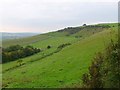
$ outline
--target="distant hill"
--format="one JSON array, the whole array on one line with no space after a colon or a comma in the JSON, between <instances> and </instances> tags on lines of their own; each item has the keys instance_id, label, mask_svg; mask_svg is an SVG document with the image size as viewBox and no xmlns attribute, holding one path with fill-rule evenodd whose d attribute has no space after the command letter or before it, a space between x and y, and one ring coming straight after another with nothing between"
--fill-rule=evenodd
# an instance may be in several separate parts
<instances>
[{"instance_id":1,"label":"distant hill","mask_svg":"<svg viewBox=\"0 0 120 90\"><path fill-rule=\"evenodd\" d=\"M0 39L4 40L9 39L17 39L27 37L33 36L39 34L37 33L11 33L5 32L1 32L0 35ZM2 35L2 36L1 37L1 35Z\"/></svg>"}]
</instances>

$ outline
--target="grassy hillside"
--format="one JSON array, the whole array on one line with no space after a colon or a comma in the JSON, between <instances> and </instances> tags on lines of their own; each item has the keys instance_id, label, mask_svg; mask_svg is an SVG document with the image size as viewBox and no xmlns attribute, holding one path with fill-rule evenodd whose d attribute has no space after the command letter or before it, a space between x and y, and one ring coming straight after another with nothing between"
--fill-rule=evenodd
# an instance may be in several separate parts
<instances>
[{"instance_id":1,"label":"grassy hillside","mask_svg":"<svg viewBox=\"0 0 120 90\"><path fill-rule=\"evenodd\" d=\"M91 25L85 26L75 27L71 27L65 28L61 30L59 30L56 32L52 32L44 34L42 34L30 37L18 39L10 40L3 40L2 45L3 43L3 47L7 47L13 45L19 44L20 45L26 45L35 43L35 45L38 41L38 43L42 41L48 41L50 40L46 40L49 39L53 38L57 40L56 37L60 38L62 37L66 37L63 39L67 39L68 38L69 40L69 37L73 39L77 39L84 38L84 37L92 35L94 33L96 33L104 30L105 29L107 28L102 26L115 26L115 24L107 24L101 25L103 24L99 24L97 25ZM94 27L89 27L92 26Z\"/></svg>"},{"instance_id":2,"label":"grassy hillside","mask_svg":"<svg viewBox=\"0 0 120 90\"><path fill-rule=\"evenodd\" d=\"M45 88L48 87L69 87L73 86L77 84L82 84L82 79L81 81L82 75L86 72L88 72L88 67L90 66L92 58L96 55L94 54L100 51L103 51L104 49L109 43L111 39L116 40L117 32L117 24L100 24L97 26L104 26L109 25L110 27L109 28L97 27L77 27L77 30L72 28L72 29L73 30L69 31L71 28L64 29L60 31L56 32L53 32L28 38L21 39L17 40L7 41L3 42L3 45L6 47L10 45L16 44L20 44L26 46L24 45L29 44L35 47L44 49L44 51L32 56L24 58L22 58L24 65L20 66L18 65L17 61L14 61L9 63L3 64L3 87L20 87L18 88L25 87L36 87L34 88L41 87ZM57 52L55 52L57 49L59 45L63 44L64 43L70 43L72 44L68 46ZM53 48L47 49L45 48L49 45L53 46L51 47ZM72 31L76 30L75 31L75 32Z\"/></svg>"}]
</instances>

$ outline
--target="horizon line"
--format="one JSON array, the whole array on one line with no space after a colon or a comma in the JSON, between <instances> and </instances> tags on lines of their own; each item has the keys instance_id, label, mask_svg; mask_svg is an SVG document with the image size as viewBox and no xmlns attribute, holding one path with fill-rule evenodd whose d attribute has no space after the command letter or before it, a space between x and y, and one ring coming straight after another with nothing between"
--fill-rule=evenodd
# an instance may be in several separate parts
<instances>
[{"instance_id":1,"label":"horizon line","mask_svg":"<svg viewBox=\"0 0 120 90\"><path fill-rule=\"evenodd\" d=\"M19 32L21 31L16 32L12 32L8 31L10 32L5 31L1 31L0 33L34 33L38 34L36 33L42 34L46 33L53 32L63 29L69 27L80 27L84 25L82 24L83 25L70 26L66 26L68 27L61 28L54 30L46 32L32 32L34 31L30 32L27 31L23 32ZM119 23L117 22L101 22L97 23L87 23L89 24L85 23L83 23L87 25L91 25L104 24L108 24L112 23L110 24L115 23Z\"/></svg>"}]
</instances>

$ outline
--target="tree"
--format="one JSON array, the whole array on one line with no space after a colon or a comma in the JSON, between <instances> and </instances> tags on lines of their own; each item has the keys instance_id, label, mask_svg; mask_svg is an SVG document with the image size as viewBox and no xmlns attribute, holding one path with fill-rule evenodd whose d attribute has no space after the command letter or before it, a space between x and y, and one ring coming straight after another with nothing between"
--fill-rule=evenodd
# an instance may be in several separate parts
<instances>
[{"instance_id":1,"label":"tree","mask_svg":"<svg viewBox=\"0 0 120 90\"><path fill-rule=\"evenodd\" d=\"M85 24L83 24L83 26L88 26Z\"/></svg>"},{"instance_id":2,"label":"tree","mask_svg":"<svg viewBox=\"0 0 120 90\"><path fill-rule=\"evenodd\" d=\"M48 44L47 49L50 49L52 47L49 45Z\"/></svg>"},{"instance_id":3,"label":"tree","mask_svg":"<svg viewBox=\"0 0 120 90\"><path fill-rule=\"evenodd\" d=\"M2 53L2 57L3 63L4 63L16 60L17 59L26 57L32 55L41 51L41 49L35 48L32 47L34 46L29 46L23 47L19 45L13 45L15 46L11 46L6 48L2 48L2 52L0 53Z\"/></svg>"}]
</instances>

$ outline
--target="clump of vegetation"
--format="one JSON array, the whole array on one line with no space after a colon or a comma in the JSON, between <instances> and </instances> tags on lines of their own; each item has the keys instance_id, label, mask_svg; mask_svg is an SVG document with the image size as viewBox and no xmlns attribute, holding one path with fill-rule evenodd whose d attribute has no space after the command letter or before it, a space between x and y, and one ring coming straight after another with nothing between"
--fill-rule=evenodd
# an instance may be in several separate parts
<instances>
[{"instance_id":1,"label":"clump of vegetation","mask_svg":"<svg viewBox=\"0 0 120 90\"><path fill-rule=\"evenodd\" d=\"M35 48L34 48L31 46L21 47L23 46L17 45L13 45L15 46L11 46L7 48L2 48L2 63L4 63L16 60L16 59L23 58L29 56L30 56L37 53L41 51L41 49Z\"/></svg>"},{"instance_id":2,"label":"clump of vegetation","mask_svg":"<svg viewBox=\"0 0 120 90\"><path fill-rule=\"evenodd\" d=\"M75 36L75 38L81 38L83 36Z\"/></svg>"},{"instance_id":3,"label":"clump of vegetation","mask_svg":"<svg viewBox=\"0 0 120 90\"><path fill-rule=\"evenodd\" d=\"M85 24L83 24L83 26L88 26Z\"/></svg>"},{"instance_id":4,"label":"clump of vegetation","mask_svg":"<svg viewBox=\"0 0 120 90\"><path fill-rule=\"evenodd\" d=\"M69 36L78 32L85 29L91 29L89 28L96 29L102 29L106 28L104 29L109 28L111 27L108 25L89 25L83 24L83 27L68 27L61 30L58 30L58 32L67 32L66 36Z\"/></svg>"},{"instance_id":5,"label":"clump of vegetation","mask_svg":"<svg viewBox=\"0 0 120 90\"><path fill-rule=\"evenodd\" d=\"M47 49L50 49L52 47L49 45L48 44Z\"/></svg>"},{"instance_id":6,"label":"clump of vegetation","mask_svg":"<svg viewBox=\"0 0 120 90\"><path fill-rule=\"evenodd\" d=\"M62 44L58 46L58 49L61 49L69 45L71 45L71 43L65 43L67 44Z\"/></svg>"},{"instance_id":7,"label":"clump of vegetation","mask_svg":"<svg viewBox=\"0 0 120 90\"><path fill-rule=\"evenodd\" d=\"M118 52L120 49L118 47L118 43L115 43L111 42L111 43L106 49L106 50L105 54L99 53L98 53L94 59L94 60L89 68L89 73L87 73L83 74L83 79L82 77L83 83L83 87L92 88L106 88L104 87L111 88L119 88L120 78L119 78L120 76L119 59L120 61L119 57Z\"/></svg>"},{"instance_id":8,"label":"clump of vegetation","mask_svg":"<svg viewBox=\"0 0 120 90\"><path fill-rule=\"evenodd\" d=\"M120 48L118 43L114 43L111 39L111 43L106 49L106 56L105 61L102 66L101 71L103 75L102 79L104 84L104 87L106 87L109 88L107 87L114 88L120 88L120 65L119 67L120 61L120 53L119 55Z\"/></svg>"},{"instance_id":9,"label":"clump of vegetation","mask_svg":"<svg viewBox=\"0 0 120 90\"><path fill-rule=\"evenodd\" d=\"M0 65L2 62L2 47L0 47Z\"/></svg>"},{"instance_id":10,"label":"clump of vegetation","mask_svg":"<svg viewBox=\"0 0 120 90\"><path fill-rule=\"evenodd\" d=\"M66 32L69 33L65 36L68 36L72 34L74 34L80 31L82 28L78 27L67 27L69 28L65 28L61 30L58 30L58 32Z\"/></svg>"},{"instance_id":11,"label":"clump of vegetation","mask_svg":"<svg viewBox=\"0 0 120 90\"><path fill-rule=\"evenodd\" d=\"M85 27L92 28L110 28L110 26L108 25L88 25Z\"/></svg>"},{"instance_id":12,"label":"clump of vegetation","mask_svg":"<svg viewBox=\"0 0 120 90\"><path fill-rule=\"evenodd\" d=\"M19 59L21 60L18 60L17 62L19 65L20 67L23 63L23 60Z\"/></svg>"},{"instance_id":13,"label":"clump of vegetation","mask_svg":"<svg viewBox=\"0 0 120 90\"><path fill-rule=\"evenodd\" d=\"M102 85L101 76L100 69L103 61L103 57L101 53L98 53L94 59L94 60L89 68L89 74L85 73L87 74L83 74L83 81L84 87L93 88L102 88L103 86Z\"/></svg>"}]
</instances>

